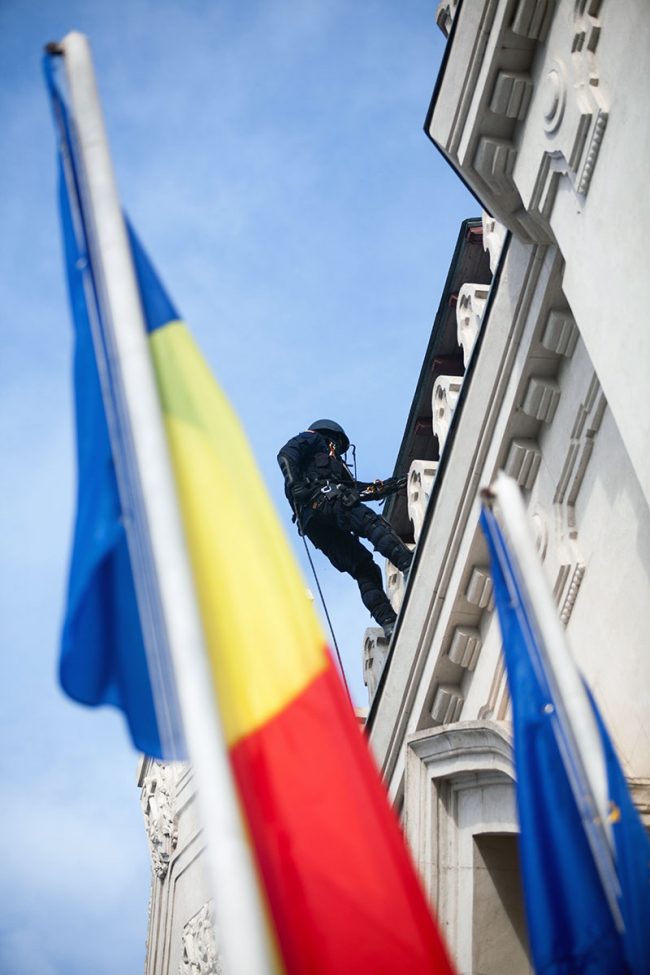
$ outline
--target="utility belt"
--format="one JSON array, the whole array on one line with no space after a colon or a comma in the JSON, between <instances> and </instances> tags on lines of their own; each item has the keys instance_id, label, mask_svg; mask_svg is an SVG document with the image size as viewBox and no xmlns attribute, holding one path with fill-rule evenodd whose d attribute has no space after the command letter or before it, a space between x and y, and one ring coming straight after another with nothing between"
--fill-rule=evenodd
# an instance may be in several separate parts
<instances>
[{"instance_id":1,"label":"utility belt","mask_svg":"<svg viewBox=\"0 0 650 975\"><path fill-rule=\"evenodd\" d=\"M309 503L309 507L317 511L333 501L339 501L346 507L353 507L360 499L359 491L351 485L328 481L317 488L317 492Z\"/></svg>"},{"instance_id":2,"label":"utility belt","mask_svg":"<svg viewBox=\"0 0 650 975\"><path fill-rule=\"evenodd\" d=\"M334 501L340 501L344 507L352 507L359 502L370 501L382 501L387 497L398 492L404 488L407 482L407 475L402 475L372 482L357 482L353 484L326 481L319 486L314 484L314 493L308 504L314 510L318 510L328 503Z\"/></svg>"}]
</instances>

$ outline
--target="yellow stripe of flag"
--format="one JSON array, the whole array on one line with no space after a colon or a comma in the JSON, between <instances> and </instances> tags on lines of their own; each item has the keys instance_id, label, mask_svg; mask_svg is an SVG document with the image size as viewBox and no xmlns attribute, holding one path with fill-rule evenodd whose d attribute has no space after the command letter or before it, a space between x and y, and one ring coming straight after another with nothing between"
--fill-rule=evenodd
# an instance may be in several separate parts
<instances>
[{"instance_id":1,"label":"yellow stripe of flag","mask_svg":"<svg viewBox=\"0 0 650 975\"><path fill-rule=\"evenodd\" d=\"M287 544L238 421L211 374L183 322L173 322L149 334L188 545L215 685L227 741L231 746L284 709L328 664L324 637L294 559Z\"/></svg>"}]
</instances>

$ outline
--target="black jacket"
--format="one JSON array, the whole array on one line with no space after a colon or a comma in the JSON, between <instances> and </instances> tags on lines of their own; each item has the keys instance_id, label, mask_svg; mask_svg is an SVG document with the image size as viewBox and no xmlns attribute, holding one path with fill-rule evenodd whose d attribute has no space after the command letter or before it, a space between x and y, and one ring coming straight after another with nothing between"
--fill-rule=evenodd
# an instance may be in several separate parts
<instances>
[{"instance_id":1,"label":"black jacket","mask_svg":"<svg viewBox=\"0 0 650 975\"><path fill-rule=\"evenodd\" d=\"M298 515L302 509L309 510L309 504L321 491L322 487L329 485L340 485L355 486L354 478L344 462L331 451L327 440L321 433L314 431L305 431L290 439L280 450L277 458L285 479L285 493L292 506L299 507Z\"/></svg>"}]
</instances>

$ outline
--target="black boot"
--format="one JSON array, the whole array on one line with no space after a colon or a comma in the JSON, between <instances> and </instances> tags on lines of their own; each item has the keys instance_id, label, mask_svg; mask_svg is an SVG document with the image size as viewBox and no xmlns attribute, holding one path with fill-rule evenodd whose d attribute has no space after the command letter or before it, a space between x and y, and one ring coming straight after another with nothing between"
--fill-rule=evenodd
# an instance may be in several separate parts
<instances>
[{"instance_id":1,"label":"black boot","mask_svg":"<svg viewBox=\"0 0 650 975\"><path fill-rule=\"evenodd\" d=\"M396 620L392 620L381 625L387 642L390 643L392 638L393 632L396 624Z\"/></svg>"},{"instance_id":2,"label":"black boot","mask_svg":"<svg viewBox=\"0 0 650 975\"><path fill-rule=\"evenodd\" d=\"M387 641L390 642L396 624L397 616L389 602L387 606L382 606L380 611L372 614L378 624L383 630Z\"/></svg>"}]
</instances>

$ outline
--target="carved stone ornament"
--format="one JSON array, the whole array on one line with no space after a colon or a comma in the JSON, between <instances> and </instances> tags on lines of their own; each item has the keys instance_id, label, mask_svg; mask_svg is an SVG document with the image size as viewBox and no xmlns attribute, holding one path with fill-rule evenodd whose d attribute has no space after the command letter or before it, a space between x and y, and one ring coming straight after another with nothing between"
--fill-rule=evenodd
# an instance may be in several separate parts
<instances>
[{"instance_id":1,"label":"carved stone ornament","mask_svg":"<svg viewBox=\"0 0 650 975\"><path fill-rule=\"evenodd\" d=\"M526 117L533 90L533 85L531 79L526 73L503 69L497 74L490 102L490 110L498 115L503 115L511 119L522 120Z\"/></svg>"},{"instance_id":2,"label":"carved stone ornament","mask_svg":"<svg viewBox=\"0 0 650 975\"><path fill-rule=\"evenodd\" d=\"M521 406L522 412L534 419L550 424L555 414L560 397L560 388L556 381L545 377L533 376L529 381Z\"/></svg>"},{"instance_id":3,"label":"carved stone ornament","mask_svg":"<svg viewBox=\"0 0 650 975\"><path fill-rule=\"evenodd\" d=\"M476 627L462 626L457 626L454 630L448 653L450 660L462 668L473 671L477 662L481 647L481 638L480 633Z\"/></svg>"},{"instance_id":4,"label":"carved stone ornament","mask_svg":"<svg viewBox=\"0 0 650 975\"><path fill-rule=\"evenodd\" d=\"M512 32L532 40L541 41L545 40L554 10L555 0L516 0L511 23Z\"/></svg>"},{"instance_id":5,"label":"carved stone ornament","mask_svg":"<svg viewBox=\"0 0 650 975\"><path fill-rule=\"evenodd\" d=\"M462 385L462 377L452 376L439 376L434 385L432 395L432 430L438 440L440 454L442 454Z\"/></svg>"},{"instance_id":6,"label":"carved stone ornament","mask_svg":"<svg viewBox=\"0 0 650 975\"><path fill-rule=\"evenodd\" d=\"M578 328L571 313L568 309L554 308L549 311L542 338L542 345L550 351L568 358L572 356L578 340Z\"/></svg>"},{"instance_id":7,"label":"carved stone ornament","mask_svg":"<svg viewBox=\"0 0 650 975\"><path fill-rule=\"evenodd\" d=\"M436 23L445 36L449 37L452 25L456 15L459 0L441 0L436 11Z\"/></svg>"},{"instance_id":8,"label":"carved stone ornament","mask_svg":"<svg viewBox=\"0 0 650 975\"><path fill-rule=\"evenodd\" d=\"M483 247L488 253L490 270L493 275L498 265L507 234L507 228L497 220L489 215L486 211L482 211Z\"/></svg>"},{"instance_id":9,"label":"carved stone ornament","mask_svg":"<svg viewBox=\"0 0 650 975\"><path fill-rule=\"evenodd\" d=\"M414 460L409 467L407 493L407 505L408 515L413 525L415 543L419 540L425 517L427 507L438 465L436 461ZM394 607L397 613L399 608Z\"/></svg>"},{"instance_id":10,"label":"carved stone ornament","mask_svg":"<svg viewBox=\"0 0 650 975\"><path fill-rule=\"evenodd\" d=\"M440 685L437 689L431 710L431 716L432 720L435 725L451 724L458 720L462 711L464 700L459 687L450 685Z\"/></svg>"},{"instance_id":11,"label":"carved stone ornament","mask_svg":"<svg viewBox=\"0 0 650 975\"><path fill-rule=\"evenodd\" d=\"M394 611L399 614L405 593L405 587L403 573L388 560L385 561L386 594Z\"/></svg>"},{"instance_id":12,"label":"carved stone ornament","mask_svg":"<svg viewBox=\"0 0 650 975\"><path fill-rule=\"evenodd\" d=\"M513 439L510 444L506 460L503 468L506 474L515 479L521 488L528 490L533 488L541 462L541 452L536 441L529 439Z\"/></svg>"},{"instance_id":13,"label":"carved stone ornament","mask_svg":"<svg viewBox=\"0 0 650 975\"><path fill-rule=\"evenodd\" d=\"M548 520L545 510L538 506L530 513L530 526L532 530L536 548L541 561L545 560L548 548Z\"/></svg>"},{"instance_id":14,"label":"carved stone ornament","mask_svg":"<svg viewBox=\"0 0 650 975\"><path fill-rule=\"evenodd\" d=\"M217 947L212 910L212 902L208 902L185 924L182 935L182 955L179 970L179 975L223 975L223 970L220 963Z\"/></svg>"},{"instance_id":15,"label":"carved stone ornament","mask_svg":"<svg viewBox=\"0 0 650 975\"><path fill-rule=\"evenodd\" d=\"M587 389L578 407L567 448L565 458L556 487L554 499L554 512L556 576L553 594L560 607L560 618L566 626L569 621L585 574L586 566L579 542L576 515L576 502L580 493L606 407L606 401L596 373L593 373Z\"/></svg>"},{"instance_id":16,"label":"carved stone ornament","mask_svg":"<svg viewBox=\"0 0 650 975\"><path fill-rule=\"evenodd\" d=\"M141 796L141 801L150 848L153 872L161 880L165 879L170 861L178 842L178 817L175 809L177 774L176 765L152 762L149 770L143 781Z\"/></svg>"},{"instance_id":17,"label":"carved stone ornament","mask_svg":"<svg viewBox=\"0 0 650 975\"><path fill-rule=\"evenodd\" d=\"M371 627L365 630L363 645L363 679L368 691L368 700L370 705L375 695L387 657L389 647L389 643L381 627Z\"/></svg>"},{"instance_id":18,"label":"carved stone ornament","mask_svg":"<svg viewBox=\"0 0 650 975\"><path fill-rule=\"evenodd\" d=\"M607 102L599 84L598 49L601 32L599 16L602 0L576 0L571 33L567 39L566 53L560 52L548 63L541 91L542 124L546 139L543 156L529 208L547 222L551 213L560 178L564 176L569 179L577 196L582 199L588 192L608 119Z\"/></svg>"},{"instance_id":19,"label":"carved stone ornament","mask_svg":"<svg viewBox=\"0 0 650 975\"><path fill-rule=\"evenodd\" d=\"M489 292L489 286L482 284L466 283L460 289L456 305L457 333L457 340L463 351L463 365L467 368L480 330L483 315Z\"/></svg>"},{"instance_id":20,"label":"carved stone ornament","mask_svg":"<svg viewBox=\"0 0 650 975\"><path fill-rule=\"evenodd\" d=\"M466 600L480 609L484 609L490 606L493 586L488 566L475 566L472 570L465 594Z\"/></svg>"}]
</instances>

